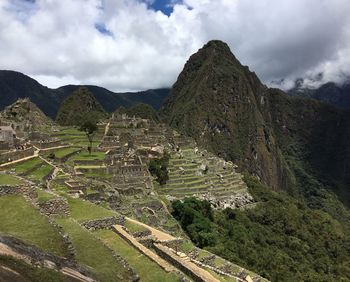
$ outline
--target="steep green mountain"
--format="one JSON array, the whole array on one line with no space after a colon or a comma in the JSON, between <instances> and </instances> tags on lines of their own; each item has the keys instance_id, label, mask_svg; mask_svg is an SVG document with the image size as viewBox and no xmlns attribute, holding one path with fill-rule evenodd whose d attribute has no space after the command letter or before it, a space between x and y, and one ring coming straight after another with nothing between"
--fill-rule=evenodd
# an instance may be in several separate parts
<instances>
[{"instance_id":1,"label":"steep green mountain","mask_svg":"<svg viewBox=\"0 0 350 282\"><path fill-rule=\"evenodd\" d=\"M350 84L349 82L339 85L333 82L328 82L315 89L308 88L301 85L297 83L295 87L289 90L288 93L292 96L313 98L314 99L328 103L341 108L350 110Z\"/></svg>"},{"instance_id":2,"label":"steep green mountain","mask_svg":"<svg viewBox=\"0 0 350 282\"><path fill-rule=\"evenodd\" d=\"M269 90L262 84L254 73L250 72L247 67L243 67L230 51L228 45L220 41L211 41L189 59L173 87L170 95L161 109L160 113L166 122L193 137L202 145L207 147L226 159L238 163L242 168L258 175L271 186L277 189L286 178L287 173L284 168L278 147L269 126L265 122L263 114L260 110L261 104L264 100L264 93Z\"/></svg>"},{"instance_id":3,"label":"steep green mountain","mask_svg":"<svg viewBox=\"0 0 350 282\"><path fill-rule=\"evenodd\" d=\"M107 116L107 115L100 103L96 99L90 91L85 87L80 87L75 91L63 101L58 112L56 120L58 124L63 125L79 125L83 123L83 121L88 119L97 120L101 119Z\"/></svg>"},{"instance_id":4,"label":"steep green mountain","mask_svg":"<svg viewBox=\"0 0 350 282\"><path fill-rule=\"evenodd\" d=\"M255 208L243 211L230 210L216 211L208 209L208 204L192 199L172 203L173 214L193 242L229 260L248 266L273 281L348 281L350 277L350 189L350 112L316 100L300 97L291 97L279 89L271 89L262 84L257 76L235 58L226 44L220 41L210 41L188 60L160 111L161 118L171 126L195 138L198 143L226 159L236 162L242 170L259 177L247 176L245 180L253 197L259 202Z\"/></svg>"},{"instance_id":5,"label":"steep green mountain","mask_svg":"<svg viewBox=\"0 0 350 282\"><path fill-rule=\"evenodd\" d=\"M20 98L29 98L48 116L54 119L58 112L60 105L64 99L81 86L77 85L71 85L63 86L57 89L51 89L42 85L35 80L19 72L3 70L0 70L0 111ZM169 93L169 88L142 91L138 92L116 93L113 92L101 87L88 85L87 87L97 100L108 112L112 112L117 108L121 106L128 107L141 103L150 104L154 109L159 109L162 103Z\"/></svg>"},{"instance_id":6,"label":"steep green mountain","mask_svg":"<svg viewBox=\"0 0 350 282\"><path fill-rule=\"evenodd\" d=\"M350 164L350 120L349 113L319 102L303 98L293 98L276 89L270 89L261 83L257 76L235 58L226 44L220 41L211 41L189 59L173 87L170 95L161 109L160 113L164 121L188 135L193 136L202 145L229 160L236 162L245 170L260 177L263 182L274 189L284 189L295 195L311 193L306 190L306 182L312 182L313 176L328 188L338 193L343 201L349 203L349 189L350 177L348 171ZM308 183L316 190L315 186Z\"/></svg>"}]
</instances>

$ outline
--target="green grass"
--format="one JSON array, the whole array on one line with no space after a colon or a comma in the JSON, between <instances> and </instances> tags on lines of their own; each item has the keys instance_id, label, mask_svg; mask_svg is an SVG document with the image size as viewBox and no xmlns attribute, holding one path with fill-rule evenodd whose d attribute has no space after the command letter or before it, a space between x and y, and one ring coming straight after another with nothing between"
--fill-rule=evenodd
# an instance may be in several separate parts
<instances>
[{"instance_id":1,"label":"green grass","mask_svg":"<svg viewBox=\"0 0 350 282\"><path fill-rule=\"evenodd\" d=\"M76 128L72 128L72 127L70 128L63 128L57 133L60 135L84 135L85 137L85 133L82 131L80 131Z\"/></svg>"},{"instance_id":2,"label":"green grass","mask_svg":"<svg viewBox=\"0 0 350 282\"><path fill-rule=\"evenodd\" d=\"M148 229L138 224L136 224L128 220L126 220L125 225L126 228L132 233L144 231L148 230Z\"/></svg>"},{"instance_id":3,"label":"green grass","mask_svg":"<svg viewBox=\"0 0 350 282\"><path fill-rule=\"evenodd\" d=\"M127 260L130 265L137 273L141 277L141 281L151 282L176 281L180 281L180 277L173 273L169 273L165 272L162 268L152 261L147 257L140 253L126 242L126 241L119 237L117 234L110 230L99 230L94 232L94 234L110 247Z\"/></svg>"},{"instance_id":4,"label":"green grass","mask_svg":"<svg viewBox=\"0 0 350 282\"><path fill-rule=\"evenodd\" d=\"M79 222L85 222L85 221L115 216L116 212L107 209L100 206L98 206L90 202L81 200L82 199L77 199L69 197L67 197L71 213L71 217L72 217Z\"/></svg>"},{"instance_id":5,"label":"green grass","mask_svg":"<svg viewBox=\"0 0 350 282\"><path fill-rule=\"evenodd\" d=\"M65 148L54 151L55 157L60 158L62 158L78 150L79 150L79 148L71 147L67 147L69 148Z\"/></svg>"},{"instance_id":6,"label":"green grass","mask_svg":"<svg viewBox=\"0 0 350 282\"><path fill-rule=\"evenodd\" d=\"M43 162L42 161L40 158L33 158L26 161L20 163L14 166L16 173L20 174L25 172L37 165Z\"/></svg>"},{"instance_id":7,"label":"green grass","mask_svg":"<svg viewBox=\"0 0 350 282\"><path fill-rule=\"evenodd\" d=\"M22 181L18 178L14 176L6 174L0 174L0 185L17 185L22 183Z\"/></svg>"},{"instance_id":8,"label":"green grass","mask_svg":"<svg viewBox=\"0 0 350 282\"><path fill-rule=\"evenodd\" d=\"M112 256L112 252L99 240L89 232L71 219L57 219L58 224L62 226L69 235L72 241L76 251L76 258L79 263L86 266L96 277L99 281L129 281L130 278L125 268Z\"/></svg>"},{"instance_id":9,"label":"green grass","mask_svg":"<svg viewBox=\"0 0 350 282\"><path fill-rule=\"evenodd\" d=\"M38 210L29 203L25 201L23 197L15 195L5 196L0 197L0 210L2 216L0 222L0 233L14 236L26 242L27 243L35 245L44 250L60 256L65 256L67 252L63 239L56 228L51 225L50 224L46 217L40 214Z\"/></svg>"},{"instance_id":10,"label":"green grass","mask_svg":"<svg viewBox=\"0 0 350 282\"><path fill-rule=\"evenodd\" d=\"M38 201L39 203L43 203L52 199L56 197L55 196L42 190L38 189L37 191L38 195Z\"/></svg>"},{"instance_id":11,"label":"green grass","mask_svg":"<svg viewBox=\"0 0 350 282\"><path fill-rule=\"evenodd\" d=\"M24 278L24 280L20 279L18 281L27 281L40 282L44 281L57 282L61 282L67 281L67 278L61 273L57 271L48 268L36 267L25 262L25 261L21 260L8 256L0 255L0 265L11 269L20 274L20 276ZM17 281L17 274L12 277L13 281Z\"/></svg>"},{"instance_id":12,"label":"green grass","mask_svg":"<svg viewBox=\"0 0 350 282\"><path fill-rule=\"evenodd\" d=\"M105 152L92 152L91 156L88 152L81 152L72 158L72 160L104 160L105 156Z\"/></svg>"},{"instance_id":13,"label":"green grass","mask_svg":"<svg viewBox=\"0 0 350 282\"><path fill-rule=\"evenodd\" d=\"M181 247L181 251L187 254L194 250L195 248L195 247L192 242L188 241L184 241L181 246L180 249Z\"/></svg>"},{"instance_id":14,"label":"green grass","mask_svg":"<svg viewBox=\"0 0 350 282\"><path fill-rule=\"evenodd\" d=\"M43 177L47 176L51 171L53 167L50 165L46 163L43 163L43 165L28 175L29 178L33 180L39 180L39 181L43 179Z\"/></svg>"}]
</instances>

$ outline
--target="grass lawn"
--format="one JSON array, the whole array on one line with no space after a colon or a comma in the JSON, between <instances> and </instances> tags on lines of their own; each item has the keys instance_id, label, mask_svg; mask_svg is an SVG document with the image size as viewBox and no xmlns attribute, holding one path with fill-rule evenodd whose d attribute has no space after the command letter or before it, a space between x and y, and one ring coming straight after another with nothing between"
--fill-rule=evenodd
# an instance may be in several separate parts
<instances>
[{"instance_id":1,"label":"grass lawn","mask_svg":"<svg viewBox=\"0 0 350 282\"><path fill-rule=\"evenodd\" d=\"M39 203L43 203L56 197L53 197L55 196L42 190L38 189L37 191L38 195L38 201Z\"/></svg>"},{"instance_id":2,"label":"grass lawn","mask_svg":"<svg viewBox=\"0 0 350 282\"><path fill-rule=\"evenodd\" d=\"M143 231L149 230L148 229L138 224L136 224L128 220L126 220L125 223L125 227L132 233Z\"/></svg>"},{"instance_id":3,"label":"grass lawn","mask_svg":"<svg viewBox=\"0 0 350 282\"><path fill-rule=\"evenodd\" d=\"M105 156L105 152L92 152L91 156L88 152L84 151L85 152L82 152L73 157L72 160L104 160Z\"/></svg>"},{"instance_id":4,"label":"grass lawn","mask_svg":"<svg viewBox=\"0 0 350 282\"><path fill-rule=\"evenodd\" d=\"M26 161L20 163L14 166L16 173L20 174L25 172L37 165L43 162L42 161L40 158L33 158Z\"/></svg>"},{"instance_id":5,"label":"grass lawn","mask_svg":"<svg viewBox=\"0 0 350 282\"><path fill-rule=\"evenodd\" d=\"M22 181L18 178L14 176L6 174L0 174L0 185L17 185L22 183Z\"/></svg>"},{"instance_id":6,"label":"grass lawn","mask_svg":"<svg viewBox=\"0 0 350 282\"><path fill-rule=\"evenodd\" d=\"M64 157L74 152L79 150L79 148L71 147L67 147L69 148L65 148L54 151L55 157L60 158Z\"/></svg>"},{"instance_id":7,"label":"grass lawn","mask_svg":"<svg viewBox=\"0 0 350 282\"><path fill-rule=\"evenodd\" d=\"M25 280L20 279L17 281L40 281L61 282L67 281L67 278L61 273L57 271L48 268L36 267L25 262L25 261L21 260L8 256L0 255L0 265L7 267L13 270L21 275ZM16 281L17 277L15 274L12 278Z\"/></svg>"},{"instance_id":8,"label":"grass lawn","mask_svg":"<svg viewBox=\"0 0 350 282\"><path fill-rule=\"evenodd\" d=\"M76 250L76 257L78 262L86 266L96 277L99 281L129 281L130 279L129 275L126 269L112 256L112 252L99 240L89 232L71 219L57 219L57 223L63 227L70 237Z\"/></svg>"},{"instance_id":9,"label":"grass lawn","mask_svg":"<svg viewBox=\"0 0 350 282\"><path fill-rule=\"evenodd\" d=\"M23 197L15 195L8 196L4 196L0 197L0 209L2 217L0 221L0 233L14 236L26 242L27 243L35 245L44 250L60 256L65 256L67 252L63 239L56 228L49 223L46 217L40 214L38 210L33 207L30 203L26 202Z\"/></svg>"},{"instance_id":10,"label":"grass lawn","mask_svg":"<svg viewBox=\"0 0 350 282\"><path fill-rule=\"evenodd\" d=\"M116 214L116 212L107 209L100 206L98 206L90 202L81 200L82 199L77 199L69 197L67 197L71 213L71 217L78 221L79 222L84 222L89 220L98 219L104 218L117 215Z\"/></svg>"},{"instance_id":11,"label":"grass lawn","mask_svg":"<svg viewBox=\"0 0 350 282\"><path fill-rule=\"evenodd\" d=\"M82 131L80 131L76 128L72 127L68 128L63 128L56 134L63 135L84 135L86 134Z\"/></svg>"},{"instance_id":12,"label":"grass lawn","mask_svg":"<svg viewBox=\"0 0 350 282\"><path fill-rule=\"evenodd\" d=\"M106 180L113 178L113 175L109 174L104 174L92 172L87 172L89 173L84 173L84 176L87 177L91 178L95 178L108 179Z\"/></svg>"},{"instance_id":13,"label":"grass lawn","mask_svg":"<svg viewBox=\"0 0 350 282\"><path fill-rule=\"evenodd\" d=\"M173 273L168 273L155 263L132 247L124 240L111 230L99 230L94 232L97 236L99 238L111 248L127 260L131 267L139 274L143 281L152 282L175 281L180 281L180 277Z\"/></svg>"},{"instance_id":14,"label":"grass lawn","mask_svg":"<svg viewBox=\"0 0 350 282\"><path fill-rule=\"evenodd\" d=\"M46 163L43 163L43 165L28 175L29 178L33 180L37 180L40 181L46 176L50 173L53 167L50 165Z\"/></svg>"},{"instance_id":15,"label":"grass lawn","mask_svg":"<svg viewBox=\"0 0 350 282\"><path fill-rule=\"evenodd\" d=\"M78 140L76 141L78 142L73 142L75 146L78 146L85 147L85 148L90 145L89 141L86 139L80 139ZM94 148L98 146L101 142L100 140L97 140L92 142L92 147Z\"/></svg>"}]
</instances>

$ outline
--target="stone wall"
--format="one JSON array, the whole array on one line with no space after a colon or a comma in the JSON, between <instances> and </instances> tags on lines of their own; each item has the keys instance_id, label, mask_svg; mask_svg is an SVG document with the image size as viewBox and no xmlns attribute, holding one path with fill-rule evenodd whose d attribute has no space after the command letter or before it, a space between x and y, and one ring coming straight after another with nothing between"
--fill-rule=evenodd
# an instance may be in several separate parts
<instances>
[{"instance_id":1,"label":"stone wall","mask_svg":"<svg viewBox=\"0 0 350 282\"><path fill-rule=\"evenodd\" d=\"M61 146L62 144L60 140L54 140L56 141L44 142L32 142L33 145L40 149L45 149L55 147Z\"/></svg>"},{"instance_id":2,"label":"stone wall","mask_svg":"<svg viewBox=\"0 0 350 282\"><path fill-rule=\"evenodd\" d=\"M82 224L86 229L90 230L109 229L114 225L118 224L119 225L124 225L125 221L125 218L122 216L118 217L112 216L114 217L109 217L102 219L93 220L85 222Z\"/></svg>"},{"instance_id":3,"label":"stone wall","mask_svg":"<svg viewBox=\"0 0 350 282\"><path fill-rule=\"evenodd\" d=\"M57 161L61 163L63 163L67 161L70 157L76 154L81 151L81 149L76 151L75 151L61 158L57 158Z\"/></svg>"},{"instance_id":4,"label":"stone wall","mask_svg":"<svg viewBox=\"0 0 350 282\"><path fill-rule=\"evenodd\" d=\"M41 212L46 215L48 216L65 215L69 216L70 212L69 207L67 200L61 197L57 197L53 199L38 204Z\"/></svg>"},{"instance_id":5,"label":"stone wall","mask_svg":"<svg viewBox=\"0 0 350 282\"><path fill-rule=\"evenodd\" d=\"M34 155L35 148L31 147L30 148L22 150L20 150L12 151L0 154L0 163L4 163L17 160L23 158L28 157Z\"/></svg>"},{"instance_id":6,"label":"stone wall","mask_svg":"<svg viewBox=\"0 0 350 282\"><path fill-rule=\"evenodd\" d=\"M103 160L75 160L74 163L75 166L83 165L92 166L101 166L105 163L104 162Z\"/></svg>"},{"instance_id":7,"label":"stone wall","mask_svg":"<svg viewBox=\"0 0 350 282\"><path fill-rule=\"evenodd\" d=\"M208 277L204 277L201 273L194 268L193 267L191 262L191 264L186 261L181 259L175 254L167 247L160 244L154 244L154 248L158 255L179 269L188 276L192 279L197 282L214 281L220 281L218 280L214 280L215 278L209 280ZM209 272L208 275L210 275Z\"/></svg>"},{"instance_id":8,"label":"stone wall","mask_svg":"<svg viewBox=\"0 0 350 282\"><path fill-rule=\"evenodd\" d=\"M23 185L15 186L11 186L4 185L0 186L0 196L9 195L19 194L22 195L29 197L31 199L36 199L38 194L36 188L32 186L21 186Z\"/></svg>"}]
</instances>

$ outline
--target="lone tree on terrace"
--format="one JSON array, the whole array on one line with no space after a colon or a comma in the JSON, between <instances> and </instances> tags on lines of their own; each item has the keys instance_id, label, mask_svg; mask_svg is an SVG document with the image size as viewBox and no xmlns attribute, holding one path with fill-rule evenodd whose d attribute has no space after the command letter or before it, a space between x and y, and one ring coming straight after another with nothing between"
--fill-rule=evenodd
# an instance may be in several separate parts
<instances>
[{"instance_id":1,"label":"lone tree on terrace","mask_svg":"<svg viewBox=\"0 0 350 282\"><path fill-rule=\"evenodd\" d=\"M92 149L92 144L94 135L98 128L96 122L93 122L89 120L83 122L81 126L80 127L80 131L84 131L88 139L89 143L88 150L90 155L91 155Z\"/></svg>"}]
</instances>

